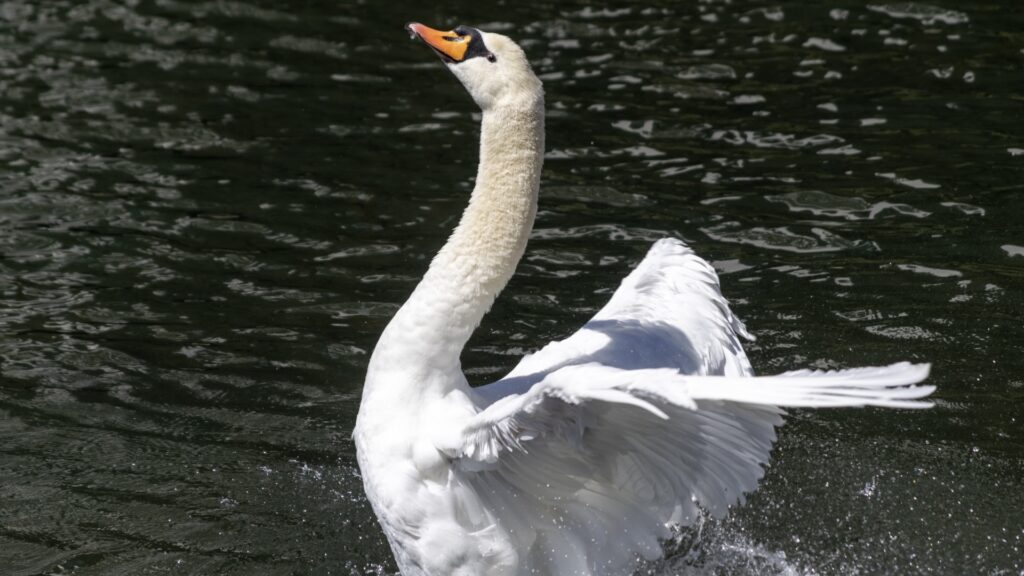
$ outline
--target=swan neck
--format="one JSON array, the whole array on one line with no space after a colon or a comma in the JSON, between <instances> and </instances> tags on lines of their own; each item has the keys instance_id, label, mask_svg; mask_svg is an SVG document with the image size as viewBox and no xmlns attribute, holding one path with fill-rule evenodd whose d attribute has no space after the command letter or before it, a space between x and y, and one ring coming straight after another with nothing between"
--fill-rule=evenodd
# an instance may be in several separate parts
<instances>
[{"instance_id":1,"label":"swan neck","mask_svg":"<svg viewBox=\"0 0 1024 576\"><path fill-rule=\"evenodd\" d=\"M544 112L542 94L532 98L523 98L492 107L483 112L480 142L480 159L474 190L458 225L411 296L386 329L371 359L371 368L412 370L418 372L412 376L427 382L437 379L446 387L454 373L463 382L459 357L467 341L512 275L524 251L535 218L544 147Z\"/></svg>"}]
</instances>

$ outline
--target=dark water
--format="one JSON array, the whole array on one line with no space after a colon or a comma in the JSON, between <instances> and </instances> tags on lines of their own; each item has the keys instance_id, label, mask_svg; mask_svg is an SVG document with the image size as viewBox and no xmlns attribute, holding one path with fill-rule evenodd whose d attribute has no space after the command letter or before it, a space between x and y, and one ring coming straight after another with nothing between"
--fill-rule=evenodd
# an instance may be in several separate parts
<instances>
[{"instance_id":1,"label":"dark water","mask_svg":"<svg viewBox=\"0 0 1024 576\"><path fill-rule=\"evenodd\" d=\"M901 359L934 362L937 407L929 412L796 411L784 431L761 490L726 520L686 534L671 560L652 573L799 574L1024 574L1024 326L1024 14L1016 0L963 3L757 2L482 3L126 0L0 1L0 574L384 574L394 567L361 491L350 437L368 352L456 220L473 182L477 127L472 102L428 50L407 40L402 23L473 24L520 39L547 85L549 135L539 220L526 260L463 358L471 379L483 383L511 367L520 354L570 332L597 309L655 238L681 236L720 269L724 289L759 340L748 349L758 371L884 363Z\"/></svg>"}]
</instances>

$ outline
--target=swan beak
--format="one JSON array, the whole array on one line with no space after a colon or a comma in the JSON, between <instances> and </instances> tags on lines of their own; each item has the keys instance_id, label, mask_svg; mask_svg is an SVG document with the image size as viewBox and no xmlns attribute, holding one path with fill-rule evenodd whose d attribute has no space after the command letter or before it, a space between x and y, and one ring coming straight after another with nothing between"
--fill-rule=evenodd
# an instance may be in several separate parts
<instances>
[{"instance_id":1,"label":"swan beak","mask_svg":"<svg viewBox=\"0 0 1024 576\"><path fill-rule=\"evenodd\" d=\"M445 62L462 62L465 58L471 36L458 34L453 31L442 31L436 30L419 23L410 23L406 25L406 29L414 39L418 37L439 54Z\"/></svg>"}]
</instances>

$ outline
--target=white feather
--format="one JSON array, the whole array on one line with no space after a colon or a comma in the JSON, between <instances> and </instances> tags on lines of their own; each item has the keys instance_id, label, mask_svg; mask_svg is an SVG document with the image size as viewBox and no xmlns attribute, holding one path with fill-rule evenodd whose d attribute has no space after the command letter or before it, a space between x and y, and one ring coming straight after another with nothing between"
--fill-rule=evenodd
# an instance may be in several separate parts
<instances>
[{"instance_id":1,"label":"white feather","mask_svg":"<svg viewBox=\"0 0 1024 576\"><path fill-rule=\"evenodd\" d=\"M463 426L460 443L442 448L459 476L472 486L477 476L487 474L485 496L516 494L517 506L529 515L551 514L572 519L571 530L584 531L591 546L576 546L557 541L588 561L588 571L555 572L551 574L626 574L637 554L646 555L671 524L685 524L696 517L698 504L719 517L758 484L785 407L871 406L922 408L931 404L918 400L932 392L932 386L911 386L928 376L928 366L900 363L885 367L830 371L798 371L775 376L753 377L737 338L745 332L721 296L715 272L678 240L661 240L613 296L610 302L579 332L524 359L505 379L476 390L480 402L487 405ZM515 545L529 551L553 541L542 526L531 530ZM628 535L600 531L605 521L629 526ZM665 356L644 353L670 346L675 350L669 367ZM523 482L526 467L533 481ZM554 528L564 533L569 524Z\"/></svg>"}]
</instances>

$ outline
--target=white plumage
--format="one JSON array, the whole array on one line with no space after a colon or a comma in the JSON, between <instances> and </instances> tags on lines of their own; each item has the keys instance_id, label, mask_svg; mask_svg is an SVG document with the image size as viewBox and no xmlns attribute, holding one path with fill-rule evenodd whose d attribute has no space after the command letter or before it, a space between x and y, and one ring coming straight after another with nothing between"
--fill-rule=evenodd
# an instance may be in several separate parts
<instances>
[{"instance_id":1,"label":"white plumage","mask_svg":"<svg viewBox=\"0 0 1024 576\"><path fill-rule=\"evenodd\" d=\"M673 525L687 525L703 508L719 518L758 485L785 407L875 406L920 409L933 386L911 386L927 376L929 366L906 364L838 371L800 371L754 378L740 340L750 337L721 294L716 272L679 240L659 240L601 310L575 334L524 358L505 378L474 390L468 386L457 361L463 346L511 274L522 253L534 217L543 145L543 94L519 47L503 36L476 31L472 34L440 33L413 24L413 29L441 54L483 110L480 168L469 208L419 286L386 329L370 361L355 437L366 491L405 576L554 575L613 576L631 573L639 558L657 559ZM488 59L448 56L450 37L481 44L463 52L489 54Z\"/></svg>"}]
</instances>

